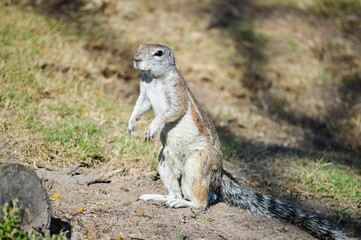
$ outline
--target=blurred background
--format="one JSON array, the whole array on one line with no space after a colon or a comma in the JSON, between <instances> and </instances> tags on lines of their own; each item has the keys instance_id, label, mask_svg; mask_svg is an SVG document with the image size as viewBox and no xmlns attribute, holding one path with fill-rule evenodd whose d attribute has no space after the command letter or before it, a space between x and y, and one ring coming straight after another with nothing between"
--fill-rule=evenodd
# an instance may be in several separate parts
<instances>
[{"instance_id":1,"label":"blurred background","mask_svg":"<svg viewBox=\"0 0 361 240\"><path fill-rule=\"evenodd\" d=\"M186 0L182 1L110 0L3 0L0 6L0 162L12 161L31 162L50 168L63 167L77 162L91 168L114 166L155 170L158 143L143 143L143 134L152 116L151 112L140 121L135 137L129 138L126 132L127 122L138 93L139 73L133 69L132 58L140 43L160 43L174 49L178 67L189 83L190 87L215 124L221 139L225 165L244 184L262 192L322 207L336 222L355 234L361 233L361 0L266 0Z\"/></svg>"}]
</instances>

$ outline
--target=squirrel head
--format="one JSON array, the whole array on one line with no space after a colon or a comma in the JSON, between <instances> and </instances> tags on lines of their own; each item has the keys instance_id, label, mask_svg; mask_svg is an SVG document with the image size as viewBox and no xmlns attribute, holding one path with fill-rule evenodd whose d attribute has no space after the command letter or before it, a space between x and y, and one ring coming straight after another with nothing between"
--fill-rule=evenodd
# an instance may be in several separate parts
<instances>
[{"instance_id":1,"label":"squirrel head","mask_svg":"<svg viewBox=\"0 0 361 240\"><path fill-rule=\"evenodd\" d=\"M175 60L173 51L169 48L163 45L157 44L141 44L139 47L137 52L134 57L134 67L139 70L154 77L158 77L169 71L171 68L175 68Z\"/></svg>"}]
</instances>

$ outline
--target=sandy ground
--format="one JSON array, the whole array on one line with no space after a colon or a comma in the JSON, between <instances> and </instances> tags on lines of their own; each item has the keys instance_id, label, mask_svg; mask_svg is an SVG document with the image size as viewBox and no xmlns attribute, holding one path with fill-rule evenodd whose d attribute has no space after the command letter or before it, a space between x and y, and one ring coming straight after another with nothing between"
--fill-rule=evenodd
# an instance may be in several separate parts
<instances>
[{"instance_id":1,"label":"sandy ground","mask_svg":"<svg viewBox=\"0 0 361 240\"><path fill-rule=\"evenodd\" d=\"M137 197L145 193L165 193L161 181L157 179L155 172L149 173L141 171L134 171L126 176L115 176L110 183L98 183L87 186L77 185L67 185L50 182L45 183L49 191L49 196L52 200L53 210L53 217L63 220L63 231L68 231L67 236L73 239L315 239L295 226L283 222L254 215L223 203L219 203L212 206L205 212L190 208L178 209L166 208L163 203L137 201ZM54 193L58 194L60 198L54 199ZM59 221L55 224L59 226ZM72 227L69 227L66 222Z\"/></svg>"}]
</instances>

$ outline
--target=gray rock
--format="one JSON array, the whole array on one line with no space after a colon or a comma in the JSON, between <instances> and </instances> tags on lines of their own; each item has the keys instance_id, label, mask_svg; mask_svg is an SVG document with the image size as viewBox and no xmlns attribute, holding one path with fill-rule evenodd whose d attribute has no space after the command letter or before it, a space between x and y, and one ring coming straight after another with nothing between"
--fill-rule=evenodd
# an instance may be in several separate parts
<instances>
[{"instance_id":1,"label":"gray rock","mask_svg":"<svg viewBox=\"0 0 361 240\"><path fill-rule=\"evenodd\" d=\"M46 235L49 234L51 215L52 210L47 193L35 171L20 164L10 163L0 164L0 205L7 203L11 204L13 199L17 199L18 203L17 205L20 210L20 216L22 220L22 226L24 230L29 231L33 228Z\"/></svg>"}]
</instances>

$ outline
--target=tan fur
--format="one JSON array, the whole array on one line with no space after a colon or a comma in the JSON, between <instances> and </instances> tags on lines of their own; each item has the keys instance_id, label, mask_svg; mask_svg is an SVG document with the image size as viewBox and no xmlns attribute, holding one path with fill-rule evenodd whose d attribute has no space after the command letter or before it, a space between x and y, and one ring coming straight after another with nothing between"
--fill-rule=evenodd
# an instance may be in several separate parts
<instances>
[{"instance_id":1,"label":"tan fur","mask_svg":"<svg viewBox=\"0 0 361 240\"><path fill-rule=\"evenodd\" d=\"M157 132L160 132L161 140L163 147L159 155L159 161L158 170L169 194L165 196L150 194L143 195L139 199L148 200L165 200L170 207L182 207L193 206L205 209L210 203L218 198L221 184L222 168L222 158L218 136L212 123L200 105L194 97L185 80L176 68L174 54L169 48L156 44L141 44L135 56L134 66L142 72L141 86L141 92L129 122L128 130L130 134L135 128L135 123L143 113L140 109L148 109L144 105L150 102L155 114L155 116L146 133L146 140L153 138ZM165 99L161 99L164 94Z\"/></svg>"},{"instance_id":2,"label":"tan fur","mask_svg":"<svg viewBox=\"0 0 361 240\"><path fill-rule=\"evenodd\" d=\"M202 119L200 114L197 110L197 107L193 101L191 101L191 111L193 119L198 129L200 134L204 136L207 136L208 134L207 130L204 128L203 123L203 119Z\"/></svg>"}]
</instances>

